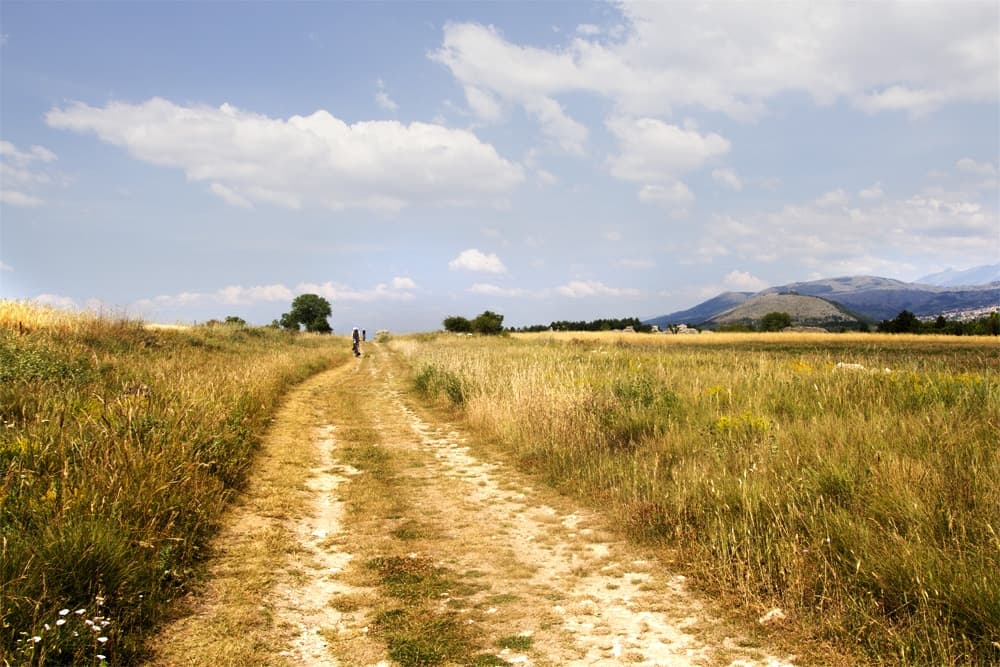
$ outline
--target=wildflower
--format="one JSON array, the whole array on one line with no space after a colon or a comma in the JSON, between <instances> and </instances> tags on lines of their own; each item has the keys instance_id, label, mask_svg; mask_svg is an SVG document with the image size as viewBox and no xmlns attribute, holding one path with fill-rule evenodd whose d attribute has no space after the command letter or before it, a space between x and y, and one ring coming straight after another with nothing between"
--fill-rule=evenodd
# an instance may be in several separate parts
<instances>
[{"instance_id":1,"label":"wildflower","mask_svg":"<svg viewBox=\"0 0 1000 667\"><path fill-rule=\"evenodd\" d=\"M100 661L104 661L106 660L106 656L102 654L97 654L95 657Z\"/></svg>"},{"instance_id":2,"label":"wildflower","mask_svg":"<svg viewBox=\"0 0 1000 667\"><path fill-rule=\"evenodd\" d=\"M97 638L97 641L103 644L104 643L108 641L108 637L104 636L102 636Z\"/></svg>"},{"instance_id":3,"label":"wildflower","mask_svg":"<svg viewBox=\"0 0 1000 667\"><path fill-rule=\"evenodd\" d=\"M66 622L66 620L61 618L56 620L56 624L57 626L61 626L65 624Z\"/></svg>"},{"instance_id":4,"label":"wildflower","mask_svg":"<svg viewBox=\"0 0 1000 667\"><path fill-rule=\"evenodd\" d=\"M86 613L86 609L82 608L78 609L74 612L77 615L82 615Z\"/></svg>"},{"instance_id":5,"label":"wildflower","mask_svg":"<svg viewBox=\"0 0 1000 667\"><path fill-rule=\"evenodd\" d=\"M70 613L70 610L65 608L61 610L57 613L61 616L65 616Z\"/></svg>"},{"instance_id":6,"label":"wildflower","mask_svg":"<svg viewBox=\"0 0 1000 667\"><path fill-rule=\"evenodd\" d=\"M37 643L41 642L42 638L40 638L42 637L37 635L32 637L32 641L37 644Z\"/></svg>"}]
</instances>

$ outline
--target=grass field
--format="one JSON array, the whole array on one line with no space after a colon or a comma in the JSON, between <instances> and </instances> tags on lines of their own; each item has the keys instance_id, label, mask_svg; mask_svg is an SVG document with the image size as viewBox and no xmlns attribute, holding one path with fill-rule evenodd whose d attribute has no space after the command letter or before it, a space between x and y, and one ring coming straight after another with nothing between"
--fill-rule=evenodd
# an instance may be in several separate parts
<instances>
[{"instance_id":1,"label":"grass field","mask_svg":"<svg viewBox=\"0 0 1000 667\"><path fill-rule=\"evenodd\" d=\"M0 302L0 618L0 662L18 665L57 664L135 664L145 636L161 616L167 602L184 591L228 500L241 483L259 439L285 389L350 354L343 340L231 326L152 330L137 321L70 313L14 302Z\"/></svg>"},{"instance_id":2,"label":"grass field","mask_svg":"<svg viewBox=\"0 0 1000 667\"><path fill-rule=\"evenodd\" d=\"M697 586L753 615L781 606L798 632L859 649L874 664L1000 664L1000 348L996 338L791 334L671 336L600 334L533 334L491 338L430 335L399 337L386 344L411 365L415 388L461 415L468 426L527 470L609 514L636 539L660 545ZM0 655L11 664L133 664L167 605L189 585L228 500L239 489L260 437L288 387L350 356L342 339L234 326L152 329L129 319L70 314L15 302L0 303Z\"/></svg>"},{"instance_id":3,"label":"grass field","mask_svg":"<svg viewBox=\"0 0 1000 667\"><path fill-rule=\"evenodd\" d=\"M610 512L636 538L664 545L700 586L755 613L780 606L801 631L848 646L858 640L861 653L876 664L995 664L1000 661L1000 349L996 338L792 334L673 336L597 334L528 334L505 338L422 336L394 340L393 347L411 361L417 389L461 412L470 426L553 485Z\"/></svg>"}]
</instances>

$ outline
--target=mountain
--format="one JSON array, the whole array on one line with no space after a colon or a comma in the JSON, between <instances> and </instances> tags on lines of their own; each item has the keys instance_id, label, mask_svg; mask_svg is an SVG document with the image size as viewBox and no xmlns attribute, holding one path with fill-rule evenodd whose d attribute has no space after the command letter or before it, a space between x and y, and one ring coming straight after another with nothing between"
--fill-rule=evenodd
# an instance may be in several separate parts
<instances>
[{"instance_id":1,"label":"mountain","mask_svg":"<svg viewBox=\"0 0 1000 667\"><path fill-rule=\"evenodd\" d=\"M964 270L955 270L950 268L944 271L927 275L916 280L917 283L938 286L956 286L979 285L1000 281L1000 263L979 266Z\"/></svg>"},{"instance_id":2,"label":"mountain","mask_svg":"<svg viewBox=\"0 0 1000 667\"><path fill-rule=\"evenodd\" d=\"M950 317L969 312L982 312L1000 308L1000 282L982 285L953 287L913 283L875 276L849 276L794 283L768 288L756 294L736 293L725 293L689 309L650 319L647 323L659 325L661 329L671 324L705 325L711 327L720 323L715 320L727 310L767 294L817 297L842 308L851 316L874 322L893 318L905 309L919 317L933 317L939 315ZM845 324L832 315L829 324L840 327Z\"/></svg>"},{"instance_id":3,"label":"mountain","mask_svg":"<svg viewBox=\"0 0 1000 667\"><path fill-rule=\"evenodd\" d=\"M686 323L690 324L701 323L726 310L743 303L754 293L750 292L725 292L692 308L657 317L644 321L644 324L658 325L661 329L665 329L672 324Z\"/></svg>"},{"instance_id":4,"label":"mountain","mask_svg":"<svg viewBox=\"0 0 1000 667\"><path fill-rule=\"evenodd\" d=\"M767 314L773 312L783 312L789 314L793 322L798 325L817 326L831 326L839 328L853 328L860 324L860 320L833 302L817 297L786 293L760 293L748 299L743 303L726 310L714 316L705 322L706 326L712 327L729 324L746 324L757 323Z\"/></svg>"}]
</instances>

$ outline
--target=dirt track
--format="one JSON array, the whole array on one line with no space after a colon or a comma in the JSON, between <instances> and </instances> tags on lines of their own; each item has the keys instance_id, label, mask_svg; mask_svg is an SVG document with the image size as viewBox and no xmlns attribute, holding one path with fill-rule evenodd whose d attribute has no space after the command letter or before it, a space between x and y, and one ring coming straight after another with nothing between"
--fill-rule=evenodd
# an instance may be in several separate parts
<instances>
[{"instance_id":1,"label":"dirt track","mask_svg":"<svg viewBox=\"0 0 1000 667\"><path fill-rule=\"evenodd\" d=\"M272 429L246 500L234 510L216 548L211 580L190 602L188 614L168 628L155 644L155 664L262 664L355 665L429 664L606 665L787 665L795 658L770 656L747 635L721 623L709 605L686 590L684 581L644 552L614 536L598 517L500 463L485 461L454 426L436 419L408 399L388 351L370 344L364 357L311 380L293 394ZM405 628L443 628L466 653L458 655L441 639L443 659L431 660L407 643Z\"/></svg>"}]
</instances>

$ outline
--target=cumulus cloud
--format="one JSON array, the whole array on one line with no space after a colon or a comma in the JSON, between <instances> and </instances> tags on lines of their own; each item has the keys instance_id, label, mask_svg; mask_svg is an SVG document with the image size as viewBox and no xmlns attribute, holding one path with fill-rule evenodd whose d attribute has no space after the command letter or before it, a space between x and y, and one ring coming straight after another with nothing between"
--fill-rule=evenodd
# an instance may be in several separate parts
<instances>
[{"instance_id":1,"label":"cumulus cloud","mask_svg":"<svg viewBox=\"0 0 1000 667\"><path fill-rule=\"evenodd\" d=\"M846 206L849 202L849 195L842 189L838 189L826 193L816 200L816 205L822 207L839 207Z\"/></svg>"},{"instance_id":2,"label":"cumulus cloud","mask_svg":"<svg viewBox=\"0 0 1000 667\"><path fill-rule=\"evenodd\" d=\"M599 281L587 280L589 281L571 281L555 289L561 295L572 298L580 298L601 296L622 297L637 297L640 293L638 289L630 288L622 288L610 287Z\"/></svg>"},{"instance_id":3,"label":"cumulus cloud","mask_svg":"<svg viewBox=\"0 0 1000 667\"><path fill-rule=\"evenodd\" d=\"M26 150L21 150L13 143L6 141L0 141L0 203L21 207L36 207L45 204L44 200L37 195L37 190L51 184L54 179L45 165L58 159L56 154L43 146L33 145Z\"/></svg>"},{"instance_id":4,"label":"cumulus cloud","mask_svg":"<svg viewBox=\"0 0 1000 667\"><path fill-rule=\"evenodd\" d=\"M918 12L907 1L868 3L707 3L654 3L626 1L618 4L626 29L615 41L603 42L594 27L580 27L567 44L549 48L527 47L509 41L494 28L470 23L446 24L441 46L429 56L449 69L459 82L512 104L523 105L526 99L584 92L608 97L622 113L633 115L663 115L682 107L695 106L746 121L766 113L768 99L786 91L804 92L824 106L843 99L865 112L902 111L920 115L953 103L997 100L1000 7L993 3L936 3L921 5Z\"/></svg>"},{"instance_id":5,"label":"cumulus cloud","mask_svg":"<svg viewBox=\"0 0 1000 667\"><path fill-rule=\"evenodd\" d=\"M670 208L683 210L687 206L694 202L695 196L683 182L676 181L668 185L645 185L639 192L639 198L642 202L659 204Z\"/></svg>"},{"instance_id":6,"label":"cumulus cloud","mask_svg":"<svg viewBox=\"0 0 1000 667\"><path fill-rule=\"evenodd\" d=\"M467 291L471 293L489 296L514 297L529 296L529 291L519 288L505 288L491 284L481 283L475 283Z\"/></svg>"},{"instance_id":7,"label":"cumulus cloud","mask_svg":"<svg viewBox=\"0 0 1000 667\"><path fill-rule=\"evenodd\" d=\"M398 110L398 105L388 94L385 89L384 83L381 79L377 79L377 91L375 97L376 104L382 109L388 111L394 111Z\"/></svg>"},{"instance_id":8,"label":"cumulus cloud","mask_svg":"<svg viewBox=\"0 0 1000 667\"><path fill-rule=\"evenodd\" d=\"M743 190L743 181L735 171L729 168L720 168L712 171L712 177L715 181L724 185L732 190L739 192Z\"/></svg>"},{"instance_id":9,"label":"cumulus cloud","mask_svg":"<svg viewBox=\"0 0 1000 667\"><path fill-rule=\"evenodd\" d=\"M880 182L877 182L870 187L863 189L857 195L864 200L873 200L882 198L885 195Z\"/></svg>"},{"instance_id":10,"label":"cumulus cloud","mask_svg":"<svg viewBox=\"0 0 1000 667\"><path fill-rule=\"evenodd\" d=\"M686 129L651 118L641 118L635 119L619 117L607 120L606 125L619 142L619 153L608 158L608 165L612 175L621 180L652 184L665 181L671 181L677 176L701 167L705 162L729 151L730 145L726 139L714 133L703 135L696 131Z\"/></svg>"},{"instance_id":11,"label":"cumulus cloud","mask_svg":"<svg viewBox=\"0 0 1000 667\"><path fill-rule=\"evenodd\" d=\"M770 284L746 271L733 270L723 278L723 285L727 290L736 291L745 291L756 292L767 288Z\"/></svg>"},{"instance_id":12,"label":"cumulus cloud","mask_svg":"<svg viewBox=\"0 0 1000 667\"><path fill-rule=\"evenodd\" d=\"M933 260L933 264L962 266L995 262L1000 221L995 211L957 195L941 194L916 194L906 199L892 200L884 198L863 200L856 205L841 205L844 196L833 190L835 196L825 196L817 201L785 206L778 210L731 216L716 216L694 254L701 253L705 260L726 255L746 261L773 262L792 262L825 275L845 273L849 270L864 273L884 271L883 275L896 275L907 272L914 262L927 262ZM879 257L873 254L872 248L878 248ZM837 205L828 205L836 199Z\"/></svg>"},{"instance_id":13,"label":"cumulus cloud","mask_svg":"<svg viewBox=\"0 0 1000 667\"><path fill-rule=\"evenodd\" d=\"M498 256L492 253L486 254L474 248L464 250L454 259L449 262L449 268L452 270L464 270L477 272L500 273L504 273L508 270Z\"/></svg>"},{"instance_id":14,"label":"cumulus cloud","mask_svg":"<svg viewBox=\"0 0 1000 667\"><path fill-rule=\"evenodd\" d=\"M188 306L197 307L220 305L233 306L247 306L264 303L291 303L297 294L309 293L316 294L334 302L342 301L369 302L389 300L409 300L415 297L409 290L416 288L412 279L396 277L389 284L380 283L369 289L358 289L329 281L321 283L300 282L292 288L282 284L250 286L231 285L209 292L185 292L166 294L139 300L134 304L141 309L151 309Z\"/></svg>"},{"instance_id":15,"label":"cumulus cloud","mask_svg":"<svg viewBox=\"0 0 1000 667\"><path fill-rule=\"evenodd\" d=\"M123 148L136 158L158 166L182 170L190 181L206 182L214 193L235 206L270 204L286 208L325 207L330 209L359 208L394 211L416 204L456 205L497 201L525 180L522 167L501 157L493 146L479 140L472 132L424 123L403 124L395 121L367 121L349 125L323 110L286 119L273 118L224 104L218 108L201 105L181 105L157 97L138 104L112 102L101 108L78 102L48 111L45 119L51 127L95 134L103 141Z\"/></svg>"},{"instance_id":16,"label":"cumulus cloud","mask_svg":"<svg viewBox=\"0 0 1000 667\"><path fill-rule=\"evenodd\" d=\"M979 162L970 158L964 158L957 161L955 167L961 171L978 175L987 176L996 176L997 172L997 165L987 162Z\"/></svg>"},{"instance_id":17,"label":"cumulus cloud","mask_svg":"<svg viewBox=\"0 0 1000 667\"><path fill-rule=\"evenodd\" d=\"M415 281L408 277L394 277L391 282L392 289L403 290L416 289L417 286Z\"/></svg>"}]
</instances>

